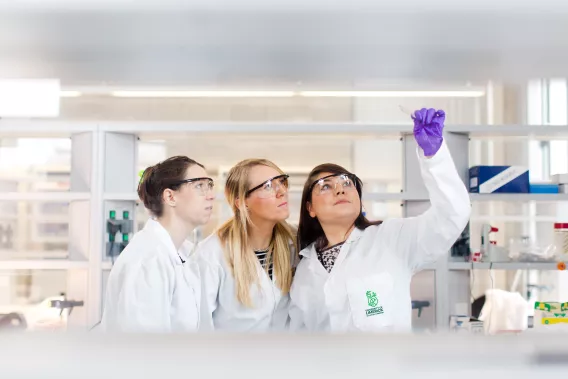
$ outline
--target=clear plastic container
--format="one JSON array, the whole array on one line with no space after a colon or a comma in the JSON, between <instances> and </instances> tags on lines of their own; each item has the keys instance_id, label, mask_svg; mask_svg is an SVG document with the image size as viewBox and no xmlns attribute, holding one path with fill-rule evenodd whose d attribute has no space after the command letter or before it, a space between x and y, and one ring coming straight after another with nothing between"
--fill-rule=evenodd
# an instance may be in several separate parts
<instances>
[{"instance_id":1,"label":"clear plastic container","mask_svg":"<svg viewBox=\"0 0 568 379\"><path fill-rule=\"evenodd\" d=\"M556 251L559 259L564 260L568 257L568 223L554 223L554 240L556 247Z\"/></svg>"}]
</instances>

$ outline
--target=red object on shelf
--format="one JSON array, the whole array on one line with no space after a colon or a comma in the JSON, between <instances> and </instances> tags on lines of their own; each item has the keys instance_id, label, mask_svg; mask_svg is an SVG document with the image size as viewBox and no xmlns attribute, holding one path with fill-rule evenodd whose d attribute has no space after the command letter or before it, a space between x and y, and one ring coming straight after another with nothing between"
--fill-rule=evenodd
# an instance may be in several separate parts
<instances>
[{"instance_id":1,"label":"red object on shelf","mask_svg":"<svg viewBox=\"0 0 568 379\"><path fill-rule=\"evenodd\" d=\"M482 253L480 252L474 252L471 256L471 261L474 262L481 262L482 258Z\"/></svg>"}]
</instances>

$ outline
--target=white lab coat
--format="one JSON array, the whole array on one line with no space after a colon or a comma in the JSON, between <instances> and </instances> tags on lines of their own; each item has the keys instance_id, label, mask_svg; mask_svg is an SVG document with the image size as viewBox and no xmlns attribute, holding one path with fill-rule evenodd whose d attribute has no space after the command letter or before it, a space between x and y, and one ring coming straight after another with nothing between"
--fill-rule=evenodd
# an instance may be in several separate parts
<instances>
[{"instance_id":1,"label":"white lab coat","mask_svg":"<svg viewBox=\"0 0 568 379\"><path fill-rule=\"evenodd\" d=\"M331 273L327 272L319 261L313 244L300 252L302 259L298 266L291 290L290 325L291 330L344 332L349 331L384 332L388 331L405 332L411 330L411 310L410 283L413 275L425 265L446 256L449 250L467 225L471 210L470 200L466 189L457 172L447 146L444 142L436 155L428 159L423 156L422 149L417 149L423 179L430 195L431 207L423 214L417 217L390 219L377 226L370 226L364 230L354 229L342 247Z\"/></svg>"},{"instance_id":2,"label":"white lab coat","mask_svg":"<svg viewBox=\"0 0 568 379\"><path fill-rule=\"evenodd\" d=\"M272 281L257 259L257 264L260 286L252 284L250 292L253 307L244 306L238 300L236 294L236 285L231 271L226 261L220 241L217 235L213 234L199 244L196 252L202 277L203 295L202 319L205 330L211 328L223 331L256 332L286 330L288 326L288 316L289 294L283 295L281 290L277 286L275 272ZM204 324L208 322L208 327Z\"/></svg>"},{"instance_id":3,"label":"white lab coat","mask_svg":"<svg viewBox=\"0 0 568 379\"><path fill-rule=\"evenodd\" d=\"M185 243L178 253L169 234L157 221L150 219L142 230L136 234L128 245L117 259L108 279L103 316L100 329L104 331L133 332L189 332L198 330L200 322L201 287L199 270L195 257L186 255L191 249L190 242Z\"/></svg>"}]
</instances>

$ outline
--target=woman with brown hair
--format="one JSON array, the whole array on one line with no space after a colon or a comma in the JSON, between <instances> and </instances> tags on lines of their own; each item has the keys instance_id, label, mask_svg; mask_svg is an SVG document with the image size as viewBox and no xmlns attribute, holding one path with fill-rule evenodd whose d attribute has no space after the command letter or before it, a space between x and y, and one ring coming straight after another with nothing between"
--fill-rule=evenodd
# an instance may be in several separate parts
<instances>
[{"instance_id":1,"label":"woman with brown hair","mask_svg":"<svg viewBox=\"0 0 568 379\"><path fill-rule=\"evenodd\" d=\"M391 219L382 223L368 221L362 214L362 184L359 178L342 167L331 164L320 165L312 170L303 190L298 236L301 259L291 288L290 323L292 330L345 332L350 331L408 331L411 326L410 282L413 275L427 264L445 256L468 222L471 208L468 193L457 172L449 151L443 139L444 112L431 109L423 109L414 113L414 134L418 145L417 154L424 182L429 192L431 208L418 217Z\"/></svg>"},{"instance_id":2,"label":"woman with brown hair","mask_svg":"<svg viewBox=\"0 0 568 379\"><path fill-rule=\"evenodd\" d=\"M185 242L196 227L207 223L211 216L214 197L213 181L207 174L203 165L185 156L175 156L145 170L138 187L138 195L152 216L141 231L135 234L132 240L119 256L109 276L101 327L105 331L154 332L173 332L196 331L200 323L201 284L198 266L193 257L188 257L184 252L188 250Z\"/></svg>"},{"instance_id":3,"label":"woman with brown hair","mask_svg":"<svg viewBox=\"0 0 568 379\"><path fill-rule=\"evenodd\" d=\"M262 159L249 159L240 162L230 170L225 187L225 196L234 214L215 234L207 238L198 248L199 259L205 295L203 319L209 319L215 330L252 331L281 330L287 328L288 320L289 289L292 281L292 271L295 260L295 233L285 220L289 217L288 198L288 176L272 162Z\"/></svg>"}]
</instances>

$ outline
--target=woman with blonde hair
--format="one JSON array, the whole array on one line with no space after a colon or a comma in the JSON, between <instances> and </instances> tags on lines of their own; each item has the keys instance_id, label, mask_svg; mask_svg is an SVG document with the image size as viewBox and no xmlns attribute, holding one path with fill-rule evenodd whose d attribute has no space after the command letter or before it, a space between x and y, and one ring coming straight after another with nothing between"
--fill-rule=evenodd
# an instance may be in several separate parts
<instances>
[{"instance_id":1,"label":"woman with blonde hair","mask_svg":"<svg viewBox=\"0 0 568 379\"><path fill-rule=\"evenodd\" d=\"M296 253L295 244L295 233L292 228L285 220L289 217L288 198L288 176L272 162L262 159L248 159L240 162L231 169L227 178L225 188L225 196L233 211L234 215L213 234L199 245L198 252L204 292L203 301L202 321L208 320L215 330L252 331L284 330L288 325L288 315L289 293Z\"/></svg>"}]
</instances>

